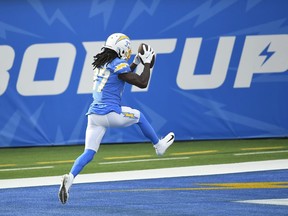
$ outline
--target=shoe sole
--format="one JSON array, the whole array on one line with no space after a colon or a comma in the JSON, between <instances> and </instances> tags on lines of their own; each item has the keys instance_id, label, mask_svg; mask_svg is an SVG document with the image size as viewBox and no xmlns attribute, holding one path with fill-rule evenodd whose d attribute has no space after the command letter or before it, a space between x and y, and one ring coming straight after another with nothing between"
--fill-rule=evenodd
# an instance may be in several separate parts
<instances>
[{"instance_id":1,"label":"shoe sole","mask_svg":"<svg viewBox=\"0 0 288 216\"><path fill-rule=\"evenodd\" d=\"M65 179L64 177L62 184L61 183L61 188L60 188L58 196L59 196L59 199L63 205L64 204L67 202L68 197L66 191L66 189L64 183Z\"/></svg>"}]
</instances>

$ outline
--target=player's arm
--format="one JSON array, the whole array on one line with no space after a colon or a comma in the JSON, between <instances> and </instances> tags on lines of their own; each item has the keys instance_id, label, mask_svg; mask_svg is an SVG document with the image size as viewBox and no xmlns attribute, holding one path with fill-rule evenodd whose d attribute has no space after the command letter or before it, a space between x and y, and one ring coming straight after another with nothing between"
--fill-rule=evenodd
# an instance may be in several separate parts
<instances>
[{"instance_id":1,"label":"player's arm","mask_svg":"<svg viewBox=\"0 0 288 216\"><path fill-rule=\"evenodd\" d=\"M136 86L140 88L146 88L148 84L150 77L150 63L145 63L144 66L143 72L139 75L133 72L123 73L118 75L119 78L124 81L128 83ZM131 66L130 67L131 69Z\"/></svg>"},{"instance_id":2,"label":"player's arm","mask_svg":"<svg viewBox=\"0 0 288 216\"><path fill-rule=\"evenodd\" d=\"M133 63L130 64L130 70L133 72L135 70L139 63L137 65L134 61L136 60L134 59ZM135 55L135 57L136 57L136 56Z\"/></svg>"},{"instance_id":3,"label":"player's arm","mask_svg":"<svg viewBox=\"0 0 288 216\"><path fill-rule=\"evenodd\" d=\"M154 55L155 55L154 51L149 45L147 49L146 46L143 45L144 54L139 53L136 55L134 59L132 64L130 66L131 72L118 75L118 77L126 82L136 86L140 88L146 88L148 84L148 82L150 78L150 65ZM143 63L144 63L144 67L143 72L139 75L135 73L133 73L133 71L137 66L140 62L140 58L141 58Z\"/></svg>"}]
</instances>

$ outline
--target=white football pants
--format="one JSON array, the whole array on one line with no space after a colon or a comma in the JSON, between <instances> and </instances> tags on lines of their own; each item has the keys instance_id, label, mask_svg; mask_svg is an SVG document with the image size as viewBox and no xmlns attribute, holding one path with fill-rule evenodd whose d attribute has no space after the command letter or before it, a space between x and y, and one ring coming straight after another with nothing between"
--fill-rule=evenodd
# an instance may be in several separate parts
<instances>
[{"instance_id":1,"label":"white football pants","mask_svg":"<svg viewBox=\"0 0 288 216\"><path fill-rule=\"evenodd\" d=\"M85 145L85 149L91 149L97 152L99 148L102 139L105 133L107 128L112 127L127 127L131 125L135 124L139 122L140 115L140 111L132 108L123 106L122 108L121 106L122 112L123 113L119 114L114 112L111 112L105 115L101 115L93 114L88 115L88 121L86 130Z\"/></svg>"}]
</instances>

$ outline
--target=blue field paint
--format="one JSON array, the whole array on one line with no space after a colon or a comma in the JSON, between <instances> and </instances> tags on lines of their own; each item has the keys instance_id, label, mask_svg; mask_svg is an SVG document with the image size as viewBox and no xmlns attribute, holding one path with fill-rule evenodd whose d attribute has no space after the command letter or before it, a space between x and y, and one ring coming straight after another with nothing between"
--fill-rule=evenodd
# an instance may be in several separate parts
<instances>
[{"instance_id":1,"label":"blue field paint","mask_svg":"<svg viewBox=\"0 0 288 216\"><path fill-rule=\"evenodd\" d=\"M138 216L145 215L189 215L212 216L216 215L227 216L225 215L254 216L287 215L288 210L288 206L239 203L234 201L261 199L273 199L288 198L288 190L287 185L288 179L287 170L276 171L254 172L246 173L191 177L184 177L126 181L80 184L73 185L68 203L64 206L57 200L58 186L38 187L11 189L2 189L0 195L0 215L9 215L13 216L22 215L40 216L53 215L79 215L83 216L100 215ZM242 188L225 189L213 186L207 186L207 184L248 183L254 182L264 182L262 184L274 182L285 182L277 188L266 188L256 189Z\"/></svg>"}]
</instances>

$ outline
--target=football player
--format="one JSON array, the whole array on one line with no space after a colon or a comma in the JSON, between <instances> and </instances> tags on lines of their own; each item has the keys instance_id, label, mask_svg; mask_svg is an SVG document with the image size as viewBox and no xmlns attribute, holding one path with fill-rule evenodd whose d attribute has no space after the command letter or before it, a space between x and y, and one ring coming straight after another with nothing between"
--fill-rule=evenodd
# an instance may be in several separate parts
<instances>
[{"instance_id":1,"label":"football player","mask_svg":"<svg viewBox=\"0 0 288 216\"><path fill-rule=\"evenodd\" d=\"M61 203L65 204L69 197L69 191L74 179L81 171L93 158L98 149L107 128L112 127L126 127L134 124L138 125L143 133L153 144L157 155L163 155L169 146L174 142L175 136L173 132L168 133L163 139L159 139L154 130L143 114L139 110L124 106L121 106L121 99L124 86L126 82L141 88L147 87L150 76L150 64L155 53L151 47L143 45L144 54L138 53L135 57L131 65L127 64L131 54L131 43L129 38L125 35L121 33L114 33L108 37L103 47L101 52L94 56L94 60L93 64L95 75L94 74L93 99L94 99L87 112L88 120L86 131L84 152L76 159L71 169L70 173L63 176L58 195ZM140 62L140 57L144 65L143 72L139 75L133 72Z\"/></svg>"}]
</instances>

